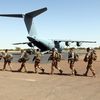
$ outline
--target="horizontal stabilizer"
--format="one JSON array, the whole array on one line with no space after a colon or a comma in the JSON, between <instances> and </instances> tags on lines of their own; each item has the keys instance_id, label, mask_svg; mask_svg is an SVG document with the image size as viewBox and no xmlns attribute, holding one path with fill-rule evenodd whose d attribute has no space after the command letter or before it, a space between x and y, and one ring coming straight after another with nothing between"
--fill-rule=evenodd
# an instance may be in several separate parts
<instances>
[{"instance_id":1,"label":"horizontal stabilizer","mask_svg":"<svg viewBox=\"0 0 100 100\"><path fill-rule=\"evenodd\" d=\"M25 14L25 16L29 16L33 18L34 17L35 17L44 12L48 10L47 9L45 6L45 8L39 9Z\"/></svg>"},{"instance_id":2,"label":"horizontal stabilizer","mask_svg":"<svg viewBox=\"0 0 100 100\"><path fill-rule=\"evenodd\" d=\"M24 14L0 14L0 16L5 17L12 17L23 18L24 16L28 16L32 18L35 17L44 12L48 9L45 7L46 8L42 8L28 13Z\"/></svg>"},{"instance_id":3,"label":"horizontal stabilizer","mask_svg":"<svg viewBox=\"0 0 100 100\"><path fill-rule=\"evenodd\" d=\"M23 18L23 15L21 14L0 14L0 16L7 17L12 17Z\"/></svg>"},{"instance_id":4,"label":"horizontal stabilizer","mask_svg":"<svg viewBox=\"0 0 100 100\"><path fill-rule=\"evenodd\" d=\"M26 44L31 43L29 42L24 42L22 43L13 43L13 45L15 45Z\"/></svg>"}]
</instances>

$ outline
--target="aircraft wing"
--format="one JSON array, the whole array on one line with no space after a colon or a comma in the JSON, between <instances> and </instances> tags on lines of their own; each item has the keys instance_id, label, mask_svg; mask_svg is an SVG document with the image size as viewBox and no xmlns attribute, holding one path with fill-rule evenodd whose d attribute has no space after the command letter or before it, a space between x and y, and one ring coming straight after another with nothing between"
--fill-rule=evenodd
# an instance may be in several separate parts
<instances>
[{"instance_id":1,"label":"aircraft wing","mask_svg":"<svg viewBox=\"0 0 100 100\"><path fill-rule=\"evenodd\" d=\"M56 39L52 41L64 42L69 42L73 43L76 42L89 43L96 43L96 41L82 41L70 40L66 40Z\"/></svg>"},{"instance_id":2,"label":"aircraft wing","mask_svg":"<svg viewBox=\"0 0 100 100\"><path fill-rule=\"evenodd\" d=\"M87 43L96 43L96 41L66 41L69 42L73 42L71 43L76 42Z\"/></svg>"},{"instance_id":3,"label":"aircraft wing","mask_svg":"<svg viewBox=\"0 0 100 100\"><path fill-rule=\"evenodd\" d=\"M65 42L65 45L68 46L71 44L69 43L76 43L77 46L81 46L82 43L96 43L96 41L78 41L74 40L76 41L70 40L57 40L59 39L55 40L54 41L55 44L62 42Z\"/></svg>"}]
</instances>

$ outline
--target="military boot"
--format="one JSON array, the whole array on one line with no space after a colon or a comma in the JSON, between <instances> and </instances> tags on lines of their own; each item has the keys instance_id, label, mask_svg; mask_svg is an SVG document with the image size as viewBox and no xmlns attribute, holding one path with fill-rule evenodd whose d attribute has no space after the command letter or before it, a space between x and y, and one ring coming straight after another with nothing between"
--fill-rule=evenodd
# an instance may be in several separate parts
<instances>
[{"instance_id":1,"label":"military boot","mask_svg":"<svg viewBox=\"0 0 100 100\"><path fill-rule=\"evenodd\" d=\"M60 69L59 71L61 75L63 73L64 72Z\"/></svg>"}]
</instances>

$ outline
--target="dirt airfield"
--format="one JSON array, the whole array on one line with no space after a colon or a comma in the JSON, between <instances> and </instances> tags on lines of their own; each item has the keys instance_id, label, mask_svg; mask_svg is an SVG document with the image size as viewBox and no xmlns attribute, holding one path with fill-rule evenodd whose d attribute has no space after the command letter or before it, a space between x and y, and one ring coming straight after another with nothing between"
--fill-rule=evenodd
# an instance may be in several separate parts
<instances>
[{"instance_id":1,"label":"dirt airfield","mask_svg":"<svg viewBox=\"0 0 100 100\"><path fill-rule=\"evenodd\" d=\"M26 64L28 72L27 73L23 71L21 72L17 72L18 68L20 67L20 63L14 62L12 62L12 66L13 72L9 71L9 67L7 67L7 71L0 71L0 100L100 100L100 55L100 51L97 51L97 57L98 55L97 61L93 63L94 68L96 73L96 77L92 77L92 76L91 72L89 72L87 77L82 75L84 74L86 68L86 64L83 60L84 55L81 55L79 61L75 63L75 66L78 72L78 75L76 76L72 76L68 65L67 60L62 60L59 64L63 71L63 74L61 75L60 76L59 72L55 69L54 75L50 75L50 69L51 63L42 63L41 66L45 69L45 73L43 75L39 69L39 71L38 75L33 72L34 70L34 63L28 63ZM1 70L3 66L3 62L1 60L0 64L0 68Z\"/></svg>"}]
</instances>

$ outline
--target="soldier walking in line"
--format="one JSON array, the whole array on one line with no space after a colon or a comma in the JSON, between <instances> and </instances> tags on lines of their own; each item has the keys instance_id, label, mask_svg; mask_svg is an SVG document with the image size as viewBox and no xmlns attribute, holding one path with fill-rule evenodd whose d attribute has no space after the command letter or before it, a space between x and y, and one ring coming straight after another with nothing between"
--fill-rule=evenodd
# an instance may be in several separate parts
<instances>
[{"instance_id":1,"label":"soldier walking in line","mask_svg":"<svg viewBox=\"0 0 100 100\"><path fill-rule=\"evenodd\" d=\"M44 73L44 69L40 66L41 57L41 53L39 49L37 49L35 53L35 55L33 59L34 63L35 73L37 73L37 68L39 68L42 72L43 73Z\"/></svg>"},{"instance_id":2,"label":"soldier walking in line","mask_svg":"<svg viewBox=\"0 0 100 100\"><path fill-rule=\"evenodd\" d=\"M94 62L97 58L97 56L95 50L90 51L90 48L87 48L87 52L84 58L84 61L87 62L86 72L82 75L87 76L89 69L92 73L94 77L95 76L95 72L92 65L93 64L93 60Z\"/></svg>"},{"instance_id":3,"label":"soldier walking in line","mask_svg":"<svg viewBox=\"0 0 100 100\"><path fill-rule=\"evenodd\" d=\"M59 69L60 74L64 73L63 72L59 66L58 68L58 63L61 59L61 54L57 52L59 51L55 50L57 49L55 48L52 49L52 54L50 56L48 60L51 60L52 61L51 66L51 74L53 74L54 70L54 66L58 71Z\"/></svg>"},{"instance_id":4,"label":"soldier walking in line","mask_svg":"<svg viewBox=\"0 0 100 100\"><path fill-rule=\"evenodd\" d=\"M21 50L21 55L18 61L19 62L21 63L21 66L18 70L18 72L22 72L21 71L24 67L25 71L26 72L27 72L26 65L25 66L26 61L30 60L29 59L29 54L31 53L27 50Z\"/></svg>"},{"instance_id":5,"label":"soldier walking in line","mask_svg":"<svg viewBox=\"0 0 100 100\"><path fill-rule=\"evenodd\" d=\"M2 52L2 56L4 60L4 63L2 71L3 70L7 69L6 68L7 63L9 67L12 72L11 62L13 58L12 54L8 53L8 50L6 48L5 52Z\"/></svg>"},{"instance_id":6,"label":"soldier walking in line","mask_svg":"<svg viewBox=\"0 0 100 100\"><path fill-rule=\"evenodd\" d=\"M74 64L77 60L78 62L79 57L77 53L74 52L73 48L70 48L70 51L68 53L68 62L70 66L71 72L72 70L72 75L77 75L77 72L74 66Z\"/></svg>"}]
</instances>

